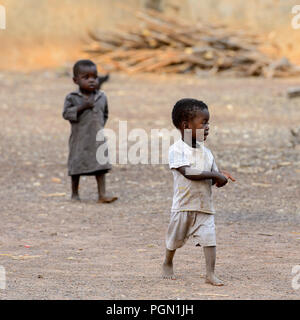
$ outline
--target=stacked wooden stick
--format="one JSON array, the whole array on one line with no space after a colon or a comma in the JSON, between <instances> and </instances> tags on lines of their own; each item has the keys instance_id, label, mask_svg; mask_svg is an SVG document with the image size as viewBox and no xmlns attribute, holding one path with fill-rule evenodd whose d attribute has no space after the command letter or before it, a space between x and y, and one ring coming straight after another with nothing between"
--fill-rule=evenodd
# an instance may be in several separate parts
<instances>
[{"instance_id":1,"label":"stacked wooden stick","mask_svg":"<svg viewBox=\"0 0 300 320\"><path fill-rule=\"evenodd\" d=\"M122 31L101 33L89 32L91 41L85 51L106 71L123 71L131 74L140 72L183 73L193 72L198 74L215 73L223 73L241 76L253 76L276 77L300 75L300 67L293 65L285 58L275 61L263 54L259 49L261 42L258 35L252 35L243 31L231 31L222 25L187 24L156 11L147 10L134 13L142 23L134 28L126 26L122 27Z\"/></svg>"}]
</instances>

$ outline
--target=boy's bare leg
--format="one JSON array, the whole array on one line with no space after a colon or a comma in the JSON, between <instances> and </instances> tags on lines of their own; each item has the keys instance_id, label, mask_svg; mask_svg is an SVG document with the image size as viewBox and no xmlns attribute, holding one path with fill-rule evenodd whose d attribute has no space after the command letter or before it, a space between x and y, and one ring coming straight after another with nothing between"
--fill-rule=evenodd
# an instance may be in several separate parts
<instances>
[{"instance_id":1,"label":"boy's bare leg","mask_svg":"<svg viewBox=\"0 0 300 320\"><path fill-rule=\"evenodd\" d=\"M175 280L176 278L173 271L173 258L175 254L176 250L170 250L166 249L166 253L165 260L163 264L163 278L166 279L170 279Z\"/></svg>"},{"instance_id":2,"label":"boy's bare leg","mask_svg":"<svg viewBox=\"0 0 300 320\"><path fill-rule=\"evenodd\" d=\"M206 281L204 282L217 286L223 286L224 284L221 280L216 277L214 273L215 268L216 256L216 246L210 246L208 247L203 247L205 257L206 265Z\"/></svg>"},{"instance_id":3,"label":"boy's bare leg","mask_svg":"<svg viewBox=\"0 0 300 320\"><path fill-rule=\"evenodd\" d=\"M105 183L105 174L100 174L102 175L96 175L97 184L98 188L98 202L101 203L110 203L118 199L117 197L112 197L106 196Z\"/></svg>"},{"instance_id":4,"label":"boy's bare leg","mask_svg":"<svg viewBox=\"0 0 300 320\"><path fill-rule=\"evenodd\" d=\"M78 194L79 187L80 175L73 175L72 177L71 175L72 185L72 193L71 198L72 200L76 200L80 201L79 192Z\"/></svg>"}]
</instances>

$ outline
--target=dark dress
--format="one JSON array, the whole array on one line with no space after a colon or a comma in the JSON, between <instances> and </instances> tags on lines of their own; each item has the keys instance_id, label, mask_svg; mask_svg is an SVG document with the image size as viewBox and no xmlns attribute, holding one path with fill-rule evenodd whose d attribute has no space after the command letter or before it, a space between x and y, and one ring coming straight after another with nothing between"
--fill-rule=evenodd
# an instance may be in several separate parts
<instances>
[{"instance_id":1,"label":"dark dress","mask_svg":"<svg viewBox=\"0 0 300 320\"><path fill-rule=\"evenodd\" d=\"M70 176L75 175L96 175L106 173L111 169L111 165L108 160L108 149L103 159L99 159L99 153L96 158L97 150L101 144L106 144L106 140L102 141L97 141L96 138L98 132L103 129L108 118L108 110L107 99L105 93L99 90L95 95L95 104L94 108L85 110L79 115L77 115L78 108L82 103L84 98L81 92L78 90L67 95L64 105L63 114L63 118L70 121L71 127L71 133L69 141L68 173Z\"/></svg>"}]
</instances>

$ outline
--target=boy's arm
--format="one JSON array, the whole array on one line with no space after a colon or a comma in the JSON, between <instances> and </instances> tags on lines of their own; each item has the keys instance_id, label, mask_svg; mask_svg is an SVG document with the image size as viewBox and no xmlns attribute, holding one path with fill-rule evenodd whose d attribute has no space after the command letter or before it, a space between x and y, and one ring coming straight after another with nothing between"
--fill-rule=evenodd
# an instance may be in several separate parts
<instances>
[{"instance_id":1,"label":"boy's arm","mask_svg":"<svg viewBox=\"0 0 300 320\"><path fill-rule=\"evenodd\" d=\"M89 99L83 101L83 103L75 106L70 95L68 95L65 100L63 112L63 118L72 122L77 122L78 120L78 115L84 111L84 110L89 109L94 107L94 98L93 94Z\"/></svg>"},{"instance_id":2,"label":"boy's arm","mask_svg":"<svg viewBox=\"0 0 300 320\"><path fill-rule=\"evenodd\" d=\"M176 168L184 177L190 180L197 181L209 179L211 179L217 183L219 187L223 186L228 182L227 178L220 173L216 171L201 171L197 169L192 168L189 166L181 166L183 167Z\"/></svg>"},{"instance_id":3,"label":"boy's arm","mask_svg":"<svg viewBox=\"0 0 300 320\"><path fill-rule=\"evenodd\" d=\"M105 125L108 119L108 106L107 97L106 100L104 110L104 125Z\"/></svg>"}]
</instances>

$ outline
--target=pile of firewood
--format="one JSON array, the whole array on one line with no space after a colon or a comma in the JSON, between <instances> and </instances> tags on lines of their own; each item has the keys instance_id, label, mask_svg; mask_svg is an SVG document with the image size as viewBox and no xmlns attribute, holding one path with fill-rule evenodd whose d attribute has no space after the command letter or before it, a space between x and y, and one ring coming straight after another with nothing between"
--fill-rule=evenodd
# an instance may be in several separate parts
<instances>
[{"instance_id":1,"label":"pile of firewood","mask_svg":"<svg viewBox=\"0 0 300 320\"><path fill-rule=\"evenodd\" d=\"M285 58L278 61L274 61L259 50L261 43L259 36L250 34L243 31L233 31L221 25L187 24L156 11L147 10L134 13L142 23L134 27L123 26L122 31L101 33L88 32L91 40L85 51L100 65L102 70L108 71L123 71L131 74L140 72L183 73L193 72L198 74L205 73L214 73L225 72L240 76L253 76L276 77L300 75L300 67L293 65Z\"/></svg>"}]
</instances>

